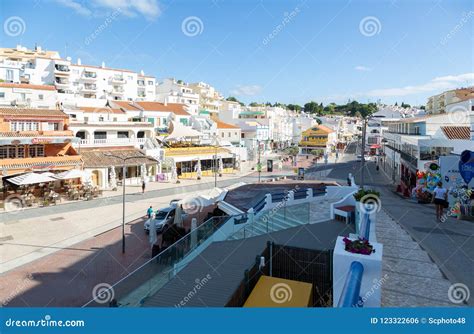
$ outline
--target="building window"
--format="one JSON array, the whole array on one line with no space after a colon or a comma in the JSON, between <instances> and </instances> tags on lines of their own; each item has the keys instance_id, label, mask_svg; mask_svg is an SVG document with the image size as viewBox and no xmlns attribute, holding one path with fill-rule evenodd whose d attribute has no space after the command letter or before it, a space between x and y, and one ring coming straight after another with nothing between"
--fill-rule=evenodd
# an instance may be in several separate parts
<instances>
[{"instance_id":1,"label":"building window","mask_svg":"<svg viewBox=\"0 0 474 334\"><path fill-rule=\"evenodd\" d=\"M129 138L129 134L128 131L118 131L117 133L117 137L120 138Z\"/></svg>"},{"instance_id":2,"label":"building window","mask_svg":"<svg viewBox=\"0 0 474 334\"><path fill-rule=\"evenodd\" d=\"M14 80L14 75L13 70L9 69L7 69L6 72L6 81L9 82L13 82Z\"/></svg>"},{"instance_id":3,"label":"building window","mask_svg":"<svg viewBox=\"0 0 474 334\"><path fill-rule=\"evenodd\" d=\"M104 121L104 117L100 116L99 119L100 122L103 122Z\"/></svg>"},{"instance_id":4,"label":"building window","mask_svg":"<svg viewBox=\"0 0 474 334\"><path fill-rule=\"evenodd\" d=\"M4 92L0 92L0 98L3 99L5 98L5 93Z\"/></svg>"},{"instance_id":5,"label":"building window","mask_svg":"<svg viewBox=\"0 0 474 334\"><path fill-rule=\"evenodd\" d=\"M153 85L153 81L151 80L149 80L148 83L148 85Z\"/></svg>"},{"instance_id":6,"label":"building window","mask_svg":"<svg viewBox=\"0 0 474 334\"><path fill-rule=\"evenodd\" d=\"M221 134L222 139L223 138L224 138L225 135L223 131Z\"/></svg>"},{"instance_id":7,"label":"building window","mask_svg":"<svg viewBox=\"0 0 474 334\"><path fill-rule=\"evenodd\" d=\"M54 123L52 122L48 122L47 126L47 130L52 131L58 131L59 129L59 123L54 122Z\"/></svg>"},{"instance_id":8,"label":"building window","mask_svg":"<svg viewBox=\"0 0 474 334\"><path fill-rule=\"evenodd\" d=\"M231 133L229 131L228 133L228 137L230 138L231 137Z\"/></svg>"},{"instance_id":9,"label":"building window","mask_svg":"<svg viewBox=\"0 0 474 334\"><path fill-rule=\"evenodd\" d=\"M94 132L94 139L107 139L107 133L104 131L98 131Z\"/></svg>"},{"instance_id":10,"label":"building window","mask_svg":"<svg viewBox=\"0 0 474 334\"><path fill-rule=\"evenodd\" d=\"M44 145L30 145L29 148L29 156L34 158L35 157L44 157Z\"/></svg>"},{"instance_id":11,"label":"building window","mask_svg":"<svg viewBox=\"0 0 474 334\"><path fill-rule=\"evenodd\" d=\"M37 122L28 121L22 122L15 122L15 121L10 123L10 130L13 131L38 131L39 129L39 123Z\"/></svg>"},{"instance_id":12,"label":"building window","mask_svg":"<svg viewBox=\"0 0 474 334\"><path fill-rule=\"evenodd\" d=\"M44 95L43 94L39 94L38 97L39 100L44 100Z\"/></svg>"}]
</instances>

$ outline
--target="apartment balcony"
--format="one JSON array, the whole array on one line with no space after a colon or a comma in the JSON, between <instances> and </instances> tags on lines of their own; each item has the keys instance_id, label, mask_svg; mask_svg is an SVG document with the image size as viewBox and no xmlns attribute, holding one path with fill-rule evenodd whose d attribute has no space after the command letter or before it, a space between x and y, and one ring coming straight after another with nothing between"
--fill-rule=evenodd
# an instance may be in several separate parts
<instances>
[{"instance_id":1,"label":"apartment balcony","mask_svg":"<svg viewBox=\"0 0 474 334\"><path fill-rule=\"evenodd\" d=\"M80 88L80 90L81 92L86 93L96 93L97 89L97 86L95 85L85 85Z\"/></svg>"},{"instance_id":2,"label":"apartment balcony","mask_svg":"<svg viewBox=\"0 0 474 334\"><path fill-rule=\"evenodd\" d=\"M62 78L56 78L55 81L55 86L60 89L65 89L69 88L69 80Z\"/></svg>"},{"instance_id":3,"label":"apartment balcony","mask_svg":"<svg viewBox=\"0 0 474 334\"><path fill-rule=\"evenodd\" d=\"M117 95L120 96L124 95L124 89L121 87L114 87L111 92L113 95Z\"/></svg>"},{"instance_id":4,"label":"apartment balcony","mask_svg":"<svg viewBox=\"0 0 474 334\"><path fill-rule=\"evenodd\" d=\"M84 72L82 76L81 75L81 80L85 81L94 82L97 80L97 74L94 72Z\"/></svg>"},{"instance_id":5,"label":"apartment balcony","mask_svg":"<svg viewBox=\"0 0 474 334\"><path fill-rule=\"evenodd\" d=\"M123 84L125 83L125 79L122 77L115 76L111 78L110 81L115 84Z\"/></svg>"},{"instance_id":6,"label":"apartment balcony","mask_svg":"<svg viewBox=\"0 0 474 334\"><path fill-rule=\"evenodd\" d=\"M70 72L70 70L68 66L66 65L61 65L57 64L55 65L55 69L54 71L55 75L60 76L69 76Z\"/></svg>"},{"instance_id":7,"label":"apartment balcony","mask_svg":"<svg viewBox=\"0 0 474 334\"><path fill-rule=\"evenodd\" d=\"M144 144L148 138L112 138L108 139L81 139L79 143L80 143L80 147L98 147L121 146L139 146Z\"/></svg>"}]
</instances>

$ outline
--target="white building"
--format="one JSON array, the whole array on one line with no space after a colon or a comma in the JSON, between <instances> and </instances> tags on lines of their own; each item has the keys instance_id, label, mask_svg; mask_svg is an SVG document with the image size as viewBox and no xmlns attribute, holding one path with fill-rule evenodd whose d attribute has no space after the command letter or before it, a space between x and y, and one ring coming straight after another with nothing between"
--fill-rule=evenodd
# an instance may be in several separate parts
<instances>
[{"instance_id":1,"label":"white building","mask_svg":"<svg viewBox=\"0 0 474 334\"><path fill-rule=\"evenodd\" d=\"M57 107L57 92L54 86L25 84L9 83L0 83L0 106L33 108L46 109L53 109Z\"/></svg>"},{"instance_id":2,"label":"white building","mask_svg":"<svg viewBox=\"0 0 474 334\"><path fill-rule=\"evenodd\" d=\"M180 80L176 80L172 78L167 78L157 83L156 88L156 100L163 103L177 103L184 104L188 106L188 111L192 114L197 114L199 107L199 94L193 92L193 89L189 85Z\"/></svg>"},{"instance_id":3,"label":"white building","mask_svg":"<svg viewBox=\"0 0 474 334\"><path fill-rule=\"evenodd\" d=\"M199 109L202 110L216 111L220 109L221 102L223 101L223 96L212 86L206 83L202 82L192 83L188 85L193 91L195 93L199 95Z\"/></svg>"},{"instance_id":4,"label":"white building","mask_svg":"<svg viewBox=\"0 0 474 334\"><path fill-rule=\"evenodd\" d=\"M54 85L58 93L58 99L64 106L73 107L81 106L104 107L108 100L154 101L156 97L155 87L156 83L156 78L125 69L107 68L103 62L101 66L83 65L80 59L74 64L69 57L65 59L61 59L57 51L44 51L38 46L33 51L21 46L15 48L6 48L0 49L0 79L10 83L24 83L38 85Z\"/></svg>"},{"instance_id":5,"label":"white building","mask_svg":"<svg viewBox=\"0 0 474 334\"><path fill-rule=\"evenodd\" d=\"M98 108L90 107L80 107L77 109L63 109L70 117L69 129L73 131L75 137L80 137L79 148L92 147L103 147L132 146L136 148L142 148L147 139L152 139L154 135L153 126L151 123L139 121L131 121L127 113L120 109L105 107Z\"/></svg>"}]
</instances>

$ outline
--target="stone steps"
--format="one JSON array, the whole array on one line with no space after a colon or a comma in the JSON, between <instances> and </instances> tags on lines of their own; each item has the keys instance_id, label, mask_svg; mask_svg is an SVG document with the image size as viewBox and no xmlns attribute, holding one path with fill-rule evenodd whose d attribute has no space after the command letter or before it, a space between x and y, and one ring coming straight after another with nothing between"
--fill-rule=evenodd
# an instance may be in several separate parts
<instances>
[{"instance_id":1,"label":"stone steps","mask_svg":"<svg viewBox=\"0 0 474 334\"><path fill-rule=\"evenodd\" d=\"M386 277L382 286L382 306L388 307L441 306L457 306L449 301L448 294L448 290L451 284L444 276L438 267L429 256L407 232L382 209L377 215L376 232L377 241L383 244L382 277Z\"/></svg>"}]
</instances>

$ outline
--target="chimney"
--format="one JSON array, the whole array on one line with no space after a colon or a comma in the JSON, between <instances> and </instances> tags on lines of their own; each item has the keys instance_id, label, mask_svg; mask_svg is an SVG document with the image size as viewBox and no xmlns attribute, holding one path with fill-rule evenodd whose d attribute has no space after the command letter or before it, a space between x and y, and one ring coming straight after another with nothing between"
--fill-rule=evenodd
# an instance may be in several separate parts
<instances>
[{"instance_id":1,"label":"chimney","mask_svg":"<svg viewBox=\"0 0 474 334\"><path fill-rule=\"evenodd\" d=\"M19 51L23 50L22 49L22 48L21 44L17 44L16 46L16 50Z\"/></svg>"},{"instance_id":2,"label":"chimney","mask_svg":"<svg viewBox=\"0 0 474 334\"><path fill-rule=\"evenodd\" d=\"M79 57L77 60L77 65L82 65L81 59Z\"/></svg>"},{"instance_id":3,"label":"chimney","mask_svg":"<svg viewBox=\"0 0 474 334\"><path fill-rule=\"evenodd\" d=\"M101 67L104 68L105 68L105 62L102 62Z\"/></svg>"},{"instance_id":4,"label":"chimney","mask_svg":"<svg viewBox=\"0 0 474 334\"><path fill-rule=\"evenodd\" d=\"M141 76L144 76L145 75L143 70L141 70L140 73Z\"/></svg>"}]
</instances>

